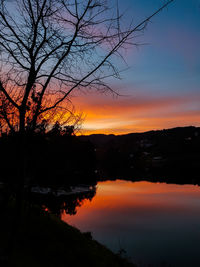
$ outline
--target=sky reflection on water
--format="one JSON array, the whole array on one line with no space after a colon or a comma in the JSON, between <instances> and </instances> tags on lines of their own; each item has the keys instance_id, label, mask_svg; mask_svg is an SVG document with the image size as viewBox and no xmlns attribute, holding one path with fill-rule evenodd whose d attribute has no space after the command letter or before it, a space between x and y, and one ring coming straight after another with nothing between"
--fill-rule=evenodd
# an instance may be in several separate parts
<instances>
[{"instance_id":1,"label":"sky reflection on water","mask_svg":"<svg viewBox=\"0 0 200 267\"><path fill-rule=\"evenodd\" d=\"M193 185L182 185L159 183L143 182L133 182L117 180L98 183L96 196L91 201L86 199L81 207L77 208L77 213L74 217L63 213L62 219L70 224L75 226L82 231L91 231L94 238L116 252L123 248L126 252L126 256L141 266L148 266L145 264L153 264L153 266L159 266L164 263L171 264L166 266L200 266L200 203L200 187Z\"/></svg>"}]
</instances>

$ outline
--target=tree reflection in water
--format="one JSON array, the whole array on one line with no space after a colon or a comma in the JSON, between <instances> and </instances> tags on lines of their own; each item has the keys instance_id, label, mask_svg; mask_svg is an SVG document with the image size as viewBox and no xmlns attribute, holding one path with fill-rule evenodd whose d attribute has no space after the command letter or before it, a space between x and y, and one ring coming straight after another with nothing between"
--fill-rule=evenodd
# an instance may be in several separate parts
<instances>
[{"instance_id":1,"label":"tree reflection in water","mask_svg":"<svg viewBox=\"0 0 200 267\"><path fill-rule=\"evenodd\" d=\"M55 194L55 191L50 193L45 194L37 193L31 193L31 202L42 207L42 209L59 217L64 213L71 215L75 215L77 212L77 207L81 207L85 200L89 200L91 201L96 194L96 185L90 185L92 186L83 187L84 190L77 192L75 191L74 193L70 192L60 195Z\"/></svg>"}]
</instances>

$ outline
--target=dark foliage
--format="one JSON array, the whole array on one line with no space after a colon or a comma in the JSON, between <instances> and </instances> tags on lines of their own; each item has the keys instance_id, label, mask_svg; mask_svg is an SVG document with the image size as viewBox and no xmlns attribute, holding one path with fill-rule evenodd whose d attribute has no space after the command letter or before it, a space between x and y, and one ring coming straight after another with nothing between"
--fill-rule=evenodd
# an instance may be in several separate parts
<instances>
[{"instance_id":1,"label":"dark foliage","mask_svg":"<svg viewBox=\"0 0 200 267\"><path fill-rule=\"evenodd\" d=\"M19 141L20 136L17 134L6 136L2 136L0 139L0 146L1 152L0 156L1 172L1 181L8 183L14 186L17 181L17 174L22 173L21 166L24 168L25 185L35 185L33 184L56 186L66 186L84 182L88 183L96 180L95 175L95 155L94 148L91 142L79 140L76 136L69 134L62 134L54 129L46 134L37 133L39 134L27 134L25 138L25 152L24 163L21 162L21 158L19 156L21 148L21 145Z\"/></svg>"}]
</instances>

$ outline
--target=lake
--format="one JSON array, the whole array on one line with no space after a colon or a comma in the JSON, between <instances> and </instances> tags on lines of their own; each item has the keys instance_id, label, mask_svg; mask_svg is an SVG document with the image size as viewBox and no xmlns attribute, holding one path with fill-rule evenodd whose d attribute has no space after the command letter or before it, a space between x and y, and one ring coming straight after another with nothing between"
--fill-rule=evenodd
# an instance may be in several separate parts
<instances>
[{"instance_id":1,"label":"lake","mask_svg":"<svg viewBox=\"0 0 200 267\"><path fill-rule=\"evenodd\" d=\"M70 215L63 211L62 216L62 220L78 228L83 232L91 231L94 239L105 245L115 252L120 252L122 256L128 258L139 266L182 266L193 267L200 266L200 187L195 185L183 185L160 183L153 183L144 181L136 182L117 180L113 181L98 182L95 194L93 198L82 200L77 207L74 215Z\"/></svg>"}]
</instances>

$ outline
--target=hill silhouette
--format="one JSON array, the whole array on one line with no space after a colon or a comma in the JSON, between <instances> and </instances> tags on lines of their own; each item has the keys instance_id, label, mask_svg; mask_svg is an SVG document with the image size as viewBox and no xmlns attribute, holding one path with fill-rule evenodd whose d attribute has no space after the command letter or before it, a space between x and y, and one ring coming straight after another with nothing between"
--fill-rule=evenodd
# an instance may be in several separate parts
<instances>
[{"instance_id":1,"label":"hill silhouette","mask_svg":"<svg viewBox=\"0 0 200 267\"><path fill-rule=\"evenodd\" d=\"M199 175L200 167L200 127L189 126L187 127L179 127L175 128L144 132L145 133L133 133L122 135L107 135L101 134L78 137L83 141L89 141L94 145L99 169L101 177L108 176L112 179L118 177L125 179L129 179L133 180L138 179L148 179L156 181L162 181L184 183L199 183L200 181Z\"/></svg>"}]
</instances>

